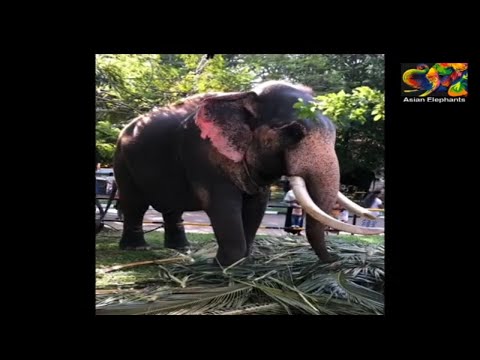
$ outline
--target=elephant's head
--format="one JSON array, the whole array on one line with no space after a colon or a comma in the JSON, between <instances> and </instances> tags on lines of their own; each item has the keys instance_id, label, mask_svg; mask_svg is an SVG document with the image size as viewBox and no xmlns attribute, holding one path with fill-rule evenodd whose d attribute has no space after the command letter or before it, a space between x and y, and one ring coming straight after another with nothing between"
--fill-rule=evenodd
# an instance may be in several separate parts
<instances>
[{"instance_id":1,"label":"elephant's head","mask_svg":"<svg viewBox=\"0 0 480 360\"><path fill-rule=\"evenodd\" d=\"M368 211L355 204L339 193L339 166L335 150L335 127L329 119L322 114L318 114L315 119L300 119L293 106L300 98L305 102L313 101L313 92L308 87L276 81L264 83L251 91L218 95L205 99L196 114L195 122L200 129L202 138L209 139L216 150L231 162L244 165L254 180L261 185L270 184L282 175L290 176L292 187L299 201L307 212L307 237L319 256L325 255L323 241L325 225L353 233L370 234L383 232L383 229L358 227L343 223L328 215L337 200L353 212L366 216L371 216Z\"/></svg>"}]
</instances>

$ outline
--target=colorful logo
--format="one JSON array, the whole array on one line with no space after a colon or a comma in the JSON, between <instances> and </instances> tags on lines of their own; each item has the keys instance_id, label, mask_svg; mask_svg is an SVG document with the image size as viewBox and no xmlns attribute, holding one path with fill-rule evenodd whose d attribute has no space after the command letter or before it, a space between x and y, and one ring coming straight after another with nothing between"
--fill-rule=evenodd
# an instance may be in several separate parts
<instances>
[{"instance_id":1,"label":"colorful logo","mask_svg":"<svg viewBox=\"0 0 480 360\"><path fill-rule=\"evenodd\" d=\"M432 96L436 97L440 96L447 97L466 97L468 94L468 63L446 63L424 64L402 64L402 94L407 96L420 97Z\"/></svg>"}]
</instances>

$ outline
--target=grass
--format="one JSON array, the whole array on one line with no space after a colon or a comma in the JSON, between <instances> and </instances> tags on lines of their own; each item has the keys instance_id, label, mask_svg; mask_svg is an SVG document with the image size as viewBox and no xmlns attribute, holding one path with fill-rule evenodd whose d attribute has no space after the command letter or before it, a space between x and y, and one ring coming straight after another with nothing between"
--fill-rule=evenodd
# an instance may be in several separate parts
<instances>
[{"instance_id":1,"label":"grass","mask_svg":"<svg viewBox=\"0 0 480 360\"><path fill-rule=\"evenodd\" d=\"M145 234L145 238L152 248L152 250L146 251L127 251L119 250L118 243L121 233L117 231L103 231L96 237L96 265L97 271L96 284L98 289L107 288L114 286L139 285L153 281L158 278L158 266L154 264L108 273L102 273L103 269L118 265L142 261L162 259L177 254L172 250L163 248L163 232L152 232ZM194 249L200 247L202 243L208 242L212 242L214 238L213 234L196 234L192 233L187 235Z\"/></svg>"},{"instance_id":2,"label":"grass","mask_svg":"<svg viewBox=\"0 0 480 360\"><path fill-rule=\"evenodd\" d=\"M383 314L383 236L373 236L329 235L329 251L337 256L339 260L329 264L321 263L304 237L292 236L277 237L267 236L257 236L255 249L252 256L233 266L223 269L210 263L216 252L216 244L212 234L188 234L192 247L192 255L180 257L176 251L163 248L163 232L146 233L146 238L153 248L149 251L118 251L119 232L105 231L97 235L97 314L220 314L224 315L259 314ZM112 266L147 260L162 260L163 264L150 264L110 271Z\"/></svg>"},{"instance_id":3,"label":"grass","mask_svg":"<svg viewBox=\"0 0 480 360\"><path fill-rule=\"evenodd\" d=\"M354 235L345 235L341 234L343 235L329 235L329 239L331 239L331 241L336 241L340 240L353 243L360 244L360 245L364 244L368 244L379 245L384 244L384 236L382 235L364 235L360 236Z\"/></svg>"}]
</instances>

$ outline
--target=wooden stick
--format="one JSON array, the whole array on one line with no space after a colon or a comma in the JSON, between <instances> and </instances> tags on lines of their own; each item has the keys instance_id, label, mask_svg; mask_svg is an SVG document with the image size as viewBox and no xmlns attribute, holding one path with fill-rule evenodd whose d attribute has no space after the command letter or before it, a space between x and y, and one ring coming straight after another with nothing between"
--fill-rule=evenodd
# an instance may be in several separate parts
<instances>
[{"instance_id":1,"label":"wooden stick","mask_svg":"<svg viewBox=\"0 0 480 360\"><path fill-rule=\"evenodd\" d=\"M120 265L116 265L109 268L103 270L104 273L106 273L123 269L128 268L144 265L155 264L159 264L172 263L189 259L188 257L175 257L173 258L164 259L156 260L144 261L131 263Z\"/></svg>"}]
</instances>

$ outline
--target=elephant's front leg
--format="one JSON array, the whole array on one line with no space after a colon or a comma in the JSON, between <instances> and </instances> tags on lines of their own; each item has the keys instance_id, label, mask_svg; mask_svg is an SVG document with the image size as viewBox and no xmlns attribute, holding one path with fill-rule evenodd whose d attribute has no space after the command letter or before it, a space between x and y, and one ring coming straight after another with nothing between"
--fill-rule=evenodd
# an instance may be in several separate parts
<instances>
[{"instance_id":1,"label":"elephant's front leg","mask_svg":"<svg viewBox=\"0 0 480 360\"><path fill-rule=\"evenodd\" d=\"M251 255L254 239L256 234L259 227L264 216L268 201L269 197L269 190L270 189L266 188L258 194L252 195L244 195L242 213L244 233L245 234L247 250L246 252L246 256Z\"/></svg>"},{"instance_id":2,"label":"elephant's front leg","mask_svg":"<svg viewBox=\"0 0 480 360\"><path fill-rule=\"evenodd\" d=\"M247 245L246 244L242 219L242 194L236 189L224 188L216 188L211 197L211 204L206 211L210 219L218 245L218 249L216 257L219 264L223 266L228 266L236 262L246 256Z\"/></svg>"}]
</instances>

